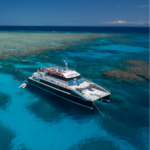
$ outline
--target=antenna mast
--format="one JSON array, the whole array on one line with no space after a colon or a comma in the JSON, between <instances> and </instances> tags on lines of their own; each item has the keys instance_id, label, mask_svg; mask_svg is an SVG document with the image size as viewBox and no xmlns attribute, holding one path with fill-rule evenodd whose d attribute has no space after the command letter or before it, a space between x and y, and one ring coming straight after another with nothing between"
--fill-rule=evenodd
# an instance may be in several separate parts
<instances>
[{"instance_id":1,"label":"antenna mast","mask_svg":"<svg viewBox=\"0 0 150 150\"><path fill-rule=\"evenodd\" d=\"M66 70L68 70L68 66L67 68L68 63L66 63L66 62L63 58L66 68Z\"/></svg>"}]
</instances>

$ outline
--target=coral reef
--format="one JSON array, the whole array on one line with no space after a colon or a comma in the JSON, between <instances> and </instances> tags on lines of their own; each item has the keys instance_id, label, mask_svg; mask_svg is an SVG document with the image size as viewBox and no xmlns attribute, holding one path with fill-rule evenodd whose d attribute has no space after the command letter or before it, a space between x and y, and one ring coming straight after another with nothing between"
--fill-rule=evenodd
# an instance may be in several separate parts
<instances>
[{"instance_id":1,"label":"coral reef","mask_svg":"<svg viewBox=\"0 0 150 150\"><path fill-rule=\"evenodd\" d=\"M22 60L22 62L28 63L30 61L26 60Z\"/></svg>"},{"instance_id":2,"label":"coral reef","mask_svg":"<svg viewBox=\"0 0 150 150\"><path fill-rule=\"evenodd\" d=\"M149 66L149 62L144 61L140 60L126 60L125 63L127 63L131 65L138 66L145 65L147 67L148 64Z\"/></svg>"},{"instance_id":3,"label":"coral reef","mask_svg":"<svg viewBox=\"0 0 150 150\"><path fill-rule=\"evenodd\" d=\"M112 42L123 43L129 43L133 41L125 40L111 40Z\"/></svg>"},{"instance_id":4,"label":"coral reef","mask_svg":"<svg viewBox=\"0 0 150 150\"><path fill-rule=\"evenodd\" d=\"M53 50L69 48L71 46L77 45L80 42L85 42L85 43L89 40L90 40L94 39L98 37L102 37L104 35L93 33L50 33L52 32L39 33L33 32L35 33L27 32L23 33L19 32L0 32L0 59L3 60L7 60L11 57L20 58L18 57L23 56L36 57L30 54L38 54L46 51Z\"/></svg>"},{"instance_id":5,"label":"coral reef","mask_svg":"<svg viewBox=\"0 0 150 150\"><path fill-rule=\"evenodd\" d=\"M109 149L114 150L118 150L117 146L116 148L113 142L108 140L104 138L105 139L101 138L89 138L81 141L76 144L72 145L69 149L70 150L78 150L76 149L84 150L88 150L86 149L91 150L111 150Z\"/></svg>"},{"instance_id":6,"label":"coral reef","mask_svg":"<svg viewBox=\"0 0 150 150\"><path fill-rule=\"evenodd\" d=\"M35 58L37 56L33 55L31 55L27 57Z\"/></svg>"},{"instance_id":7,"label":"coral reef","mask_svg":"<svg viewBox=\"0 0 150 150\"><path fill-rule=\"evenodd\" d=\"M6 109L8 104L10 103L11 99L9 95L5 93L0 92L0 108L2 109Z\"/></svg>"},{"instance_id":8,"label":"coral reef","mask_svg":"<svg viewBox=\"0 0 150 150\"><path fill-rule=\"evenodd\" d=\"M8 74L12 75L15 79L13 80L21 81L26 79L26 77L21 70L22 69L17 69L11 64L2 64L3 68L1 69L1 73Z\"/></svg>"},{"instance_id":9,"label":"coral reef","mask_svg":"<svg viewBox=\"0 0 150 150\"><path fill-rule=\"evenodd\" d=\"M119 79L126 80L130 79L128 80L140 80L138 81L142 80L144 80L136 75L136 74L125 71L117 70L118 69L114 69L112 70L107 70L103 72L104 74L104 75L114 78Z\"/></svg>"},{"instance_id":10,"label":"coral reef","mask_svg":"<svg viewBox=\"0 0 150 150\"><path fill-rule=\"evenodd\" d=\"M43 59L49 59L49 57L48 56L44 56Z\"/></svg>"},{"instance_id":11,"label":"coral reef","mask_svg":"<svg viewBox=\"0 0 150 150\"><path fill-rule=\"evenodd\" d=\"M112 100L113 98L113 101L119 102L123 102L125 99L126 98L120 95L113 95L112 93L111 98Z\"/></svg>"},{"instance_id":12,"label":"coral reef","mask_svg":"<svg viewBox=\"0 0 150 150\"><path fill-rule=\"evenodd\" d=\"M3 150L7 150L11 148L12 147L11 144L12 141L15 137L16 136L14 132L10 130L7 126L2 125L2 123L0 120L0 149Z\"/></svg>"},{"instance_id":13,"label":"coral reef","mask_svg":"<svg viewBox=\"0 0 150 150\"><path fill-rule=\"evenodd\" d=\"M149 63L145 61L139 60L126 60L124 63L127 65L121 66L123 70L119 70L115 69L111 70L107 70L103 71L103 74L106 76L111 77L116 79L127 80L143 81L145 80L149 81L150 77L149 76Z\"/></svg>"},{"instance_id":14,"label":"coral reef","mask_svg":"<svg viewBox=\"0 0 150 150\"><path fill-rule=\"evenodd\" d=\"M35 102L34 102L26 106L27 109L37 117L43 119L43 121L48 122L54 121L58 121L60 119L60 115L58 111L55 109L50 107L50 105L47 105L47 103L43 101L37 101Z\"/></svg>"}]
</instances>

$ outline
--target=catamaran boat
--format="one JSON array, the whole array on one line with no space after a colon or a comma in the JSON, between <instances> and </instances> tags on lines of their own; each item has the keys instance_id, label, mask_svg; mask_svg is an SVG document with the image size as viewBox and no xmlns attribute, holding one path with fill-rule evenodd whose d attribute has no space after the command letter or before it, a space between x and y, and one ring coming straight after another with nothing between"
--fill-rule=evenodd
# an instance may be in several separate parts
<instances>
[{"instance_id":1,"label":"catamaran boat","mask_svg":"<svg viewBox=\"0 0 150 150\"><path fill-rule=\"evenodd\" d=\"M93 103L97 100L105 102L111 102L109 101L110 95L110 91L105 89L102 87L94 83L88 79L82 78L80 74L74 70L70 69L69 70L67 64L64 59L65 64L66 68L54 65L49 66L45 68L45 67L39 68L41 69L34 73L33 74L31 77L28 78L27 84L28 83L36 87L62 98L71 102L88 108L93 109L94 107Z\"/></svg>"}]
</instances>

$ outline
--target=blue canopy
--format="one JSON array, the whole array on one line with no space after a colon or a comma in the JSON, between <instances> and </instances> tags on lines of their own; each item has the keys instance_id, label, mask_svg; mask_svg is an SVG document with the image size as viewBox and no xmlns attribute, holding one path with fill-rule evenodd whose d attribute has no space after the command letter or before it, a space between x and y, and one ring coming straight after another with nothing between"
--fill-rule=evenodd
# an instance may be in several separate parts
<instances>
[{"instance_id":1,"label":"blue canopy","mask_svg":"<svg viewBox=\"0 0 150 150\"><path fill-rule=\"evenodd\" d=\"M82 79L78 79L80 80L72 81L68 82L69 85L73 85L81 83L85 80Z\"/></svg>"},{"instance_id":2,"label":"blue canopy","mask_svg":"<svg viewBox=\"0 0 150 150\"><path fill-rule=\"evenodd\" d=\"M82 79L78 79L80 80L76 80L77 85L78 84L83 82L85 80Z\"/></svg>"},{"instance_id":3,"label":"blue canopy","mask_svg":"<svg viewBox=\"0 0 150 150\"><path fill-rule=\"evenodd\" d=\"M37 81L39 82L40 80L38 77Z\"/></svg>"}]
</instances>

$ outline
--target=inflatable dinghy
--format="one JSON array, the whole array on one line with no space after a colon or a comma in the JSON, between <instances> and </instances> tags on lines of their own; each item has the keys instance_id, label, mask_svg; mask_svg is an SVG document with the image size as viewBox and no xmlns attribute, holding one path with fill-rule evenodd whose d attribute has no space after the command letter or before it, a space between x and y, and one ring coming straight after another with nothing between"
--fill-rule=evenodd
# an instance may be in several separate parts
<instances>
[{"instance_id":1,"label":"inflatable dinghy","mask_svg":"<svg viewBox=\"0 0 150 150\"><path fill-rule=\"evenodd\" d=\"M23 84L18 87L20 88L25 88L26 87L26 83L23 83Z\"/></svg>"}]
</instances>

